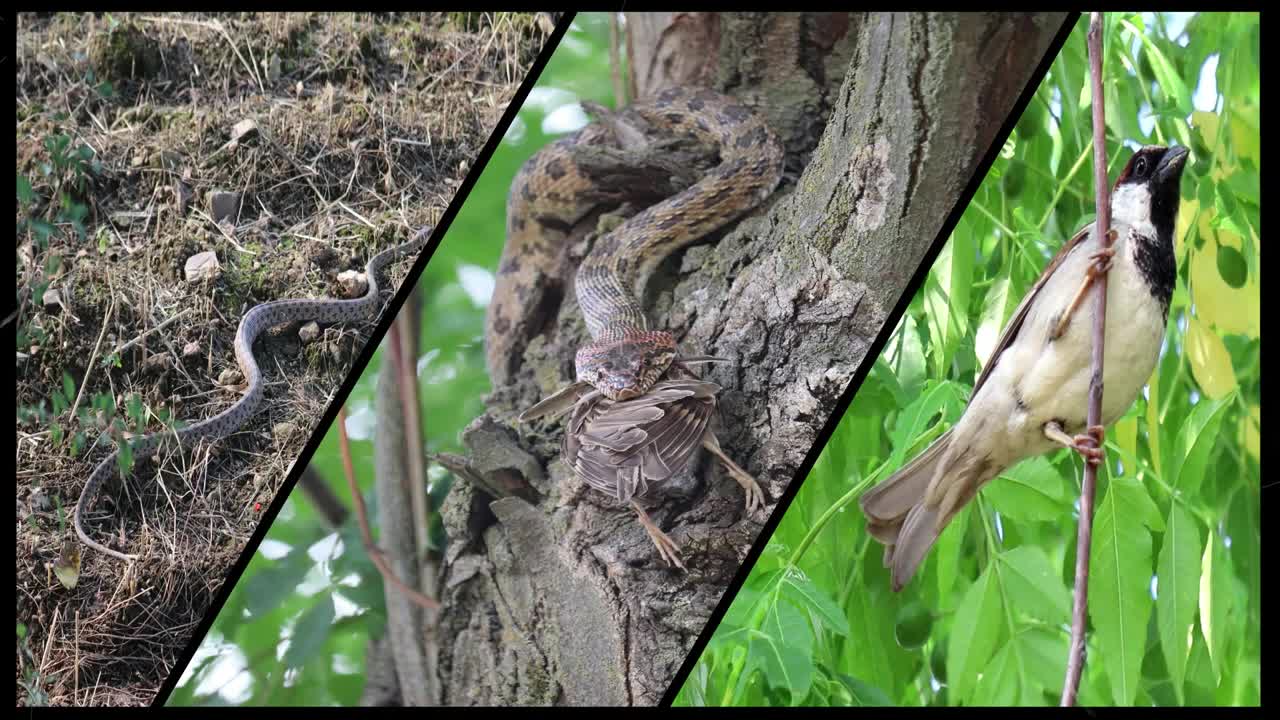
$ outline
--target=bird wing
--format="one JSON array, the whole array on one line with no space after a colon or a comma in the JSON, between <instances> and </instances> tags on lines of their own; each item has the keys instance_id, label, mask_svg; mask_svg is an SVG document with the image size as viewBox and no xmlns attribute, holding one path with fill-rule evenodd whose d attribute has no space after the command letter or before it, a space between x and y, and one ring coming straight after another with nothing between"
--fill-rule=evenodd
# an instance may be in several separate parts
<instances>
[{"instance_id":1,"label":"bird wing","mask_svg":"<svg viewBox=\"0 0 1280 720\"><path fill-rule=\"evenodd\" d=\"M1087 238L1092 225L1086 225L1062 246L1046 267L1036 282L1023 299L1005 328L996 346L974 385L970 397L975 396L997 364L999 358L1016 337L1033 303L1039 292L1069 254Z\"/></svg>"}]
</instances>

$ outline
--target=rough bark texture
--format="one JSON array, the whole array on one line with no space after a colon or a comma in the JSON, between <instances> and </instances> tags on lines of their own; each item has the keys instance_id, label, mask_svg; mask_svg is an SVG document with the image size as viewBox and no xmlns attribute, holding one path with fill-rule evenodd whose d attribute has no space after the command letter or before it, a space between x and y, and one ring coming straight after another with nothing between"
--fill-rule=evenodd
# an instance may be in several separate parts
<instances>
[{"instance_id":1,"label":"rough bark texture","mask_svg":"<svg viewBox=\"0 0 1280 720\"><path fill-rule=\"evenodd\" d=\"M773 501L792 478L831 411L1063 20L1063 15L795 14L791 15L655 15L627 17L633 86L642 96L676 83L706 84L735 95L767 116L788 147L788 179L770 202L715 242L696 246L662 264L648 284L644 305L657 326L675 330L685 351L731 358L704 375L722 386L717 433L729 455L755 475ZM471 454L452 463L461 478L443 509L449 539L440 633L444 702L458 704L652 704L660 698L759 530L763 517L744 517L742 490L703 456L651 515L683 547L688 573L664 567L632 513L581 487L558 461L562 422L515 423L514 415L573 379L573 351L587 336L567 277L565 297L549 330L529 343L513 382L495 388L484 414L463 435ZM584 255L594 226L579 229L586 242L571 255Z\"/></svg>"}]
</instances>

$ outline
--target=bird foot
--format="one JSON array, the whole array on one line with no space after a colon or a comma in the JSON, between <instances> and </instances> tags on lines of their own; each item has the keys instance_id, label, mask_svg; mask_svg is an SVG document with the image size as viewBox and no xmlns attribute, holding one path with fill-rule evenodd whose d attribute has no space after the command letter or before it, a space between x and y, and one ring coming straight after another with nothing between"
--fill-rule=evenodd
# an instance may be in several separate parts
<instances>
[{"instance_id":1,"label":"bird foot","mask_svg":"<svg viewBox=\"0 0 1280 720\"><path fill-rule=\"evenodd\" d=\"M634 499L631 504L638 516L639 520L657 549L659 554L667 565L678 567L682 570L687 570L679 556L681 549L671 538L656 525L640 505Z\"/></svg>"},{"instance_id":2,"label":"bird foot","mask_svg":"<svg viewBox=\"0 0 1280 720\"><path fill-rule=\"evenodd\" d=\"M1111 269L1116 251L1113 246L1107 246L1090 255L1090 259L1094 261L1094 264L1090 266L1087 272L1090 279L1091 280L1107 273ZM1115 230L1110 231L1114 241Z\"/></svg>"},{"instance_id":3,"label":"bird foot","mask_svg":"<svg viewBox=\"0 0 1280 720\"><path fill-rule=\"evenodd\" d=\"M1085 433L1074 435L1072 448L1082 455L1084 460L1095 467L1101 463L1105 455L1103 446L1104 438L1104 428L1100 425L1093 425L1088 428Z\"/></svg>"},{"instance_id":4,"label":"bird foot","mask_svg":"<svg viewBox=\"0 0 1280 720\"><path fill-rule=\"evenodd\" d=\"M724 465L729 475L745 490L745 506L747 514L751 516L756 510L764 508L765 500L763 492L759 485L753 477L729 458L723 451L713 432L709 429L704 433L703 446L720 460Z\"/></svg>"},{"instance_id":5,"label":"bird foot","mask_svg":"<svg viewBox=\"0 0 1280 720\"><path fill-rule=\"evenodd\" d=\"M1044 434L1050 439L1078 452L1086 462L1095 467L1101 463L1105 456L1105 452L1103 447L1104 429L1102 425L1094 425L1087 428L1086 432L1072 436L1067 434L1058 422L1050 422L1045 425Z\"/></svg>"}]
</instances>

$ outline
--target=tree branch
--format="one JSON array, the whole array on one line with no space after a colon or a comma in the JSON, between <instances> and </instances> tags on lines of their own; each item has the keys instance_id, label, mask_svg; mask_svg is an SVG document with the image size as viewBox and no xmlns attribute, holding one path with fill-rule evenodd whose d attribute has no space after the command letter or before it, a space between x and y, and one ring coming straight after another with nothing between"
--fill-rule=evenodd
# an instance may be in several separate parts
<instances>
[{"instance_id":1,"label":"tree branch","mask_svg":"<svg viewBox=\"0 0 1280 720\"><path fill-rule=\"evenodd\" d=\"M373 563L383 577L399 589L414 603L426 609L436 609L440 606L437 601L418 592L398 577L388 563L383 552L373 540L368 520L367 508L355 479L349 447L349 443L345 430L345 409L339 409L336 425L338 429L345 475L352 495L363 543Z\"/></svg>"},{"instance_id":2,"label":"tree branch","mask_svg":"<svg viewBox=\"0 0 1280 720\"><path fill-rule=\"evenodd\" d=\"M1075 705L1084 661L1089 566L1097 473L1097 465L1085 462L1080 507L1071 638L1066 676L1061 701L1062 707ZM1105 142L1105 119L1102 77L1102 14L1095 12L1091 14L1087 41L1090 64L1096 203L1096 233L1102 250L1110 246L1110 218L1111 213ZM1101 424L1101 407L1103 391L1103 360L1105 329L1107 278L1105 273L1099 275L1094 282L1096 303L1094 318L1090 389L1088 402L1087 423L1091 427ZM1098 438L1100 447L1104 436Z\"/></svg>"}]
</instances>

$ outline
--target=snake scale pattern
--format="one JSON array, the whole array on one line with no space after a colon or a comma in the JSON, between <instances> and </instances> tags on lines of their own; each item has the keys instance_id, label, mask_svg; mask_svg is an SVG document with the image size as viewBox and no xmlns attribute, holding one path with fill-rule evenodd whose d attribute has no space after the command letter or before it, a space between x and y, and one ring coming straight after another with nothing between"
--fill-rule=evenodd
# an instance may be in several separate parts
<instances>
[{"instance_id":1,"label":"snake scale pattern","mask_svg":"<svg viewBox=\"0 0 1280 720\"><path fill-rule=\"evenodd\" d=\"M511 380L520 364L519 352L541 328L535 307L546 302L546 287L556 282L570 230L602 204L617 203L626 189L597 188L575 160L578 145L624 145L626 118L636 118L651 132L688 138L716 150L720 161L689 187L646 208L598 239L575 273L574 290L592 340L578 349L575 358L577 381L521 414L522 421L574 408L562 443L565 461L583 481L621 501L631 503L664 559L679 566L678 547L651 520L636 501L680 469L700 445L715 454L747 492L748 510L764 504L756 481L724 455L709 428L718 386L696 380L686 364L719 360L700 356L680 356L673 333L651 327L638 298L648 272L668 255L738 218L771 195L781 180L784 147L762 118L735 99L707 89L671 88L538 151L519 171L508 195L507 236L487 325L486 348L488 365L495 387Z\"/></svg>"},{"instance_id":2,"label":"snake scale pattern","mask_svg":"<svg viewBox=\"0 0 1280 720\"><path fill-rule=\"evenodd\" d=\"M213 441L233 433L258 411L264 394L265 383L252 351L253 342L265 330L282 324L312 321L328 324L372 319L380 305L378 275L394 260L420 251L426 244L433 229L429 227L416 234L412 240L375 254L365 266L368 288L364 296L353 299L287 299L263 303L253 307L243 317L238 327L234 342L235 357L248 385L244 395L230 407L211 417L181 429L156 432L128 441L135 461L151 456L163 444L174 441L188 447L201 440ZM76 503L74 515L75 531L83 544L109 556L126 561L136 560L137 556L116 551L91 539L83 528L82 517L87 507L96 497L98 488L114 474L120 450L115 450L102 460L91 474Z\"/></svg>"}]
</instances>

